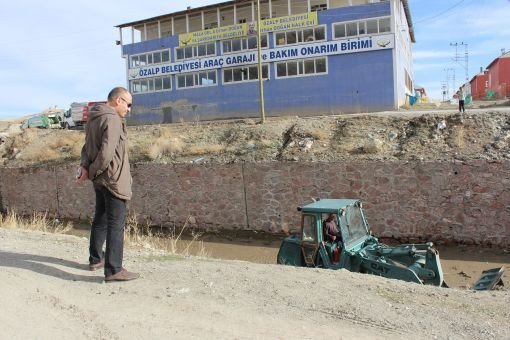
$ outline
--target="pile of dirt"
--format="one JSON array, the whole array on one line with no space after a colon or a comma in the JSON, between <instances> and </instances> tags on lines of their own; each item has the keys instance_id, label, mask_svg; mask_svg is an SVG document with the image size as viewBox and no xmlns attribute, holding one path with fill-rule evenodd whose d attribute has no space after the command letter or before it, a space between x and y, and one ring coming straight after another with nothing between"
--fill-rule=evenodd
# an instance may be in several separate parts
<instances>
[{"instance_id":1,"label":"pile of dirt","mask_svg":"<svg viewBox=\"0 0 510 340\"><path fill-rule=\"evenodd\" d=\"M138 126L130 127L130 157L133 162L181 163L198 162L224 163L249 162L289 161L324 162L350 160L461 160L478 159L495 160L510 159L510 107L491 109L475 109L461 115L453 111L406 111L366 114L327 116L304 118L295 117L271 118L262 126L253 119ZM77 162L84 137L83 131L43 130L32 129L19 132L4 131L0 152L0 166L18 166L73 162Z\"/></svg>"},{"instance_id":2,"label":"pile of dirt","mask_svg":"<svg viewBox=\"0 0 510 340\"><path fill-rule=\"evenodd\" d=\"M337 271L197 258L171 256L148 249L126 248L125 263L128 269L142 273L140 279L125 283L104 283L102 273L87 271L87 239L71 236L0 229L0 287L2 336L6 338L68 338L70 333L74 339L175 338L194 338L205 337L209 339L242 338L359 339L408 339L410 333L418 338L447 339L504 339L510 334L509 311L510 295L507 290L485 292L431 287L342 270Z\"/></svg>"}]
</instances>

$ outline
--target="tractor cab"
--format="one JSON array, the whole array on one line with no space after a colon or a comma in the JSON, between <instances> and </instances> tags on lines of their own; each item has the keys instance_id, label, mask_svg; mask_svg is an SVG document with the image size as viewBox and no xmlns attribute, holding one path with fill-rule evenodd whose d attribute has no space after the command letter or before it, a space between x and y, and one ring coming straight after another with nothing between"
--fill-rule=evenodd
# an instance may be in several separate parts
<instances>
[{"instance_id":1,"label":"tractor cab","mask_svg":"<svg viewBox=\"0 0 510 340\"><path fill-rule=\"evenodd\" d=\"M283 264L288 264L311 267L319 267L335 269L344 267L348 258L343 253L351 251L365 242L370 237L368 224L363 214L361 201L352 199L322 199L298 208L301 213L301 234L291 236L284 241L279 252L277 262ZM328 235L328 220L336 225L339 234L334 241Z\"/></svg>"}]
</instances>

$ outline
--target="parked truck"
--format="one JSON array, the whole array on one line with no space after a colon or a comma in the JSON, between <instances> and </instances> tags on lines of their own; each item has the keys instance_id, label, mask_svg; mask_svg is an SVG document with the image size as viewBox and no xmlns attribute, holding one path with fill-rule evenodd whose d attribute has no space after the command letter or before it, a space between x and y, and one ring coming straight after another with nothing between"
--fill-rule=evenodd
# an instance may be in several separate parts
<instances>
[{"instance_id":1,"label":"parked truck","mask_svg":"<svg viewBox=\"0 0 510 340\"><path fill-rule=\"evenodd\" d=\"M63 127L66 129L81 127L88 121L89 113L90 109L96 105L103 104L107 103L104 101L98 101L96 102L73 102L71 105L69 110L64 114Z\"/></svg>"},{"instance_id":2,"label":"parked truck","mask_svg":"<svg viewBox=\"0 0 510 340\"><path fill-rule=\"evenodd\" d=\"M66 112L65 110L55 110L44 114L48 117L49 122L49 126L50 128L59 129L64 127L64 116Z\"/></svg>"}]
</instances>

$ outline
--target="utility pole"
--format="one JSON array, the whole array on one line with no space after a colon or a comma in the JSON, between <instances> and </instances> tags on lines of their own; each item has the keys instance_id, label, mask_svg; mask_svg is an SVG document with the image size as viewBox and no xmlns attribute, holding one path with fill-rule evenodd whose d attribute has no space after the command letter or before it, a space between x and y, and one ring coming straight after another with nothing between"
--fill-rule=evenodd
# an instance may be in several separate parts
<instances>
[{"instance_id":1,"label":"utility pole","mask_svg":"<svg viewBox=\"0 0 510 340\"><path fill-rule=\"evenodd\" d=\"M455 69L453 68L447 68L443 70L446 72L446 80L444 84L446 86L444 87L446 98L450 99L450 82L452 86L451 89L455 92L456 85L455 84Z\"/></svg>"},{"instance_id":2,"label":"utility pole","mask_svg":"<svg viewBox=\"0 0 510 340\"><path fill-rule=\"evenodd\" d=\"M263 80L262 63L261 40L261 25L260 4L260 0L257 0L257 39L258 61L258 72L259 84L260 106L260 123L263 124L265 123L265 108L264 99Z\"/></svg>"},{"instance_id":3,"label":"utility pole","mask_svg":"<svg viewBox=\"0 0 510 340\"><path fill-rule=\"evenodd\" d=\"M465 82L468 83L469 81L469 69L468 64L469 66L469 61L468 44L463 42L459 43L455 42L457 43L450 43L450 46L455 46L455 56L451 59L461 65L463 65L459 63L462 61L464 62L463 68L464 66L465 74ZM463 56L459 53L458 48L458 46L464 46L464 54Z\"/></svg>"},{"instance_id":4,"label":"utility pole","mask_svg":"<svg viewBox=\"0 0 510 340\"><path fill-rule=\"evenodd\" d=\"M446 84L443 82L441 82L441 93L443 96L443 102L446 101Z\"/></svg>"}]
</instances>

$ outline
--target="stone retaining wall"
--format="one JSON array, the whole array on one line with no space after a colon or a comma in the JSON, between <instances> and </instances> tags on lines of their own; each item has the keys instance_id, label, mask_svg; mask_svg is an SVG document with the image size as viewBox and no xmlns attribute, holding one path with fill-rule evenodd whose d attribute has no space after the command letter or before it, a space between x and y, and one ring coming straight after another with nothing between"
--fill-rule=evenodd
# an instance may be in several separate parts
<instances>
[{"instance_id":1,"label":"stone retaining wall","mask_svg":"<svg viewBox=\"0 0 510 340\"><path fill-rule=\"evenodd\" d=\"M265 231L275 233L296 231L300 221L296 206L310 202L312 197L347 198L362 198L374 234L381 237L392 237L406 241L419 241L423 240L510 245L510 162L490 162L478 160L466 162L375 162L315 163L287 163L180 165L137 164L132 167L134 196L129 205L130 213L136 213L139 221L168 226L182 226L186 220L196 227L206 229L235 229ZM94 195L90 183L74 184L75 166L60 166L16 169L0 167L0 196L3 209L28 215L35 211L48 212L50 216L77 219L89 219L94 213Z\"/></svg>"}]
</instances>

